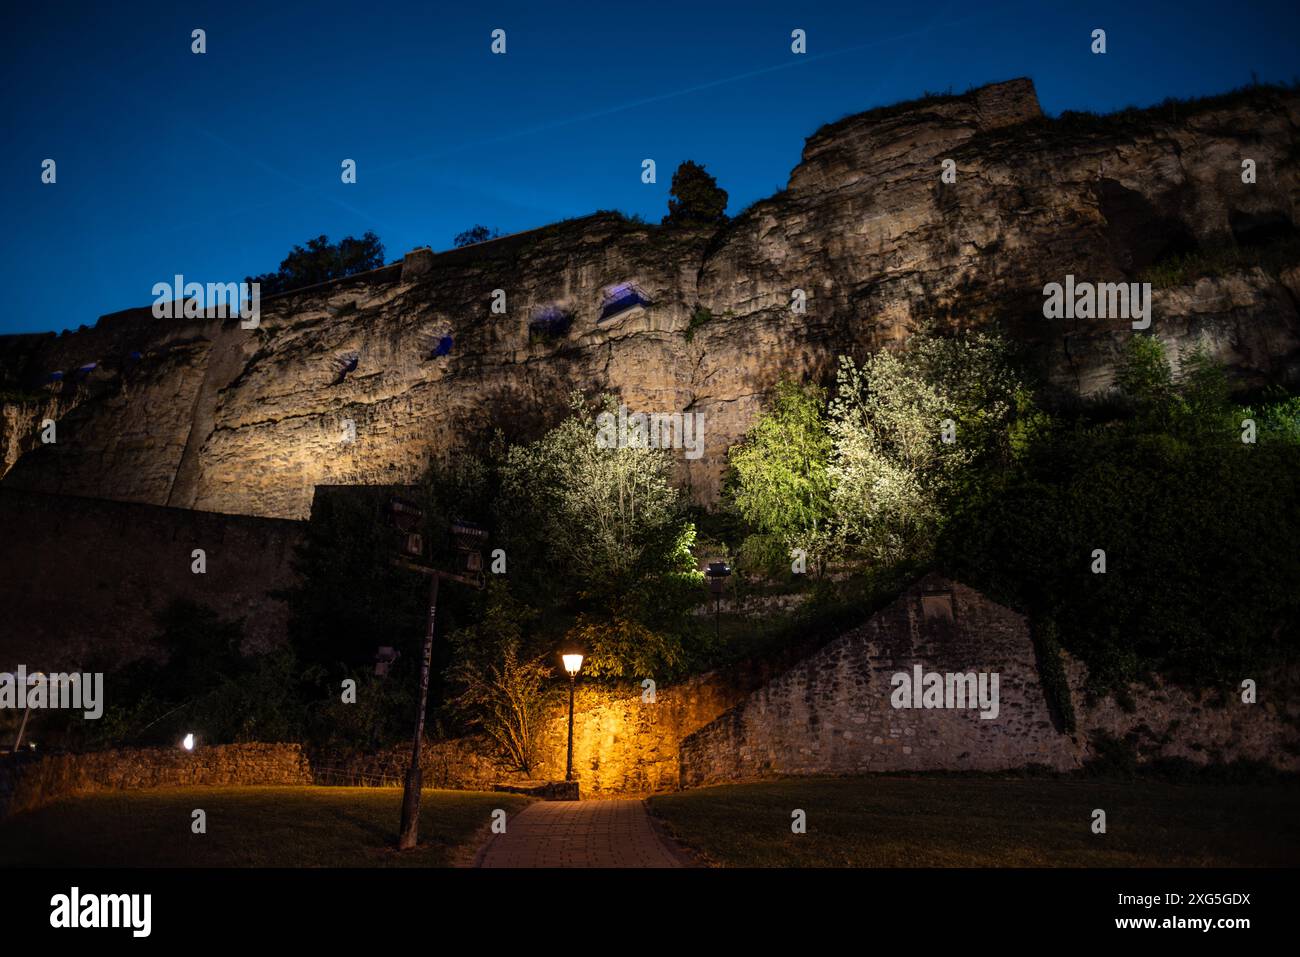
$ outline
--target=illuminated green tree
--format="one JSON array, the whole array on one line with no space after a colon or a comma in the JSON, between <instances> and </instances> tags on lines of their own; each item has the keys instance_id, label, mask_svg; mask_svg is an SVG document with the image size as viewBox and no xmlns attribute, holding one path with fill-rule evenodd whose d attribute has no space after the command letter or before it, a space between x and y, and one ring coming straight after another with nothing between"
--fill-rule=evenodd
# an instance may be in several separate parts
<instances>
[{"instance_id":1,"label":"illuminated green tree","mask_svg":"<svg viewBox=\"0 0 1300 957\"><path fill-rule=\"evenodd\" d=\"M826 393L820 388L783 379L777 386L771 408L759 417L741 442L729 451L729 494L740 515L758 532L747 544L747 549L766 556L769 562L785 561L790 549L803 548L819 566L824 566L831 513L831 485L827 468L832 445L825 418Z\"/></svg>"},{"instance_id":2,"label":"illuminated green tree","mask_svg":"<svg viewBox=\"0 0 1300 957\"><path fill-rule=\"evenodd\" d=\"M951 502L970 493L988 468L1008 462L1012 456L1016 421L1029 415L1028 391L1009 361L1006 344L997 337L977 334L959 338L917 335L902 352L883 350L868 357L860 366L848 357L841 358L836 393L829 410L829 430L833 445L828 470L832 486L831 499L838 540L844 548L883 563L928 555Z\"/></svg>"},{"instance_id":3,"label":"illuminated green tree","mask_svg":"<svg viewBox=\"0 0 1300 957\"><path fill-rule=\"evenodd\" d=\"M536 442L510 448L502 466L496 512L514 568L519 569L521 594L537 606L564 602L570 610L604 621L631 620L679 644L691 629L687 612L699 601L703 581L690 551L696 536L681 493L672 482L672 451L624 444L604 449L597 441L597 413L617 409L610 396L595 405L575 393L570 400L570 416Z\"/></svg>"}]
</instances>

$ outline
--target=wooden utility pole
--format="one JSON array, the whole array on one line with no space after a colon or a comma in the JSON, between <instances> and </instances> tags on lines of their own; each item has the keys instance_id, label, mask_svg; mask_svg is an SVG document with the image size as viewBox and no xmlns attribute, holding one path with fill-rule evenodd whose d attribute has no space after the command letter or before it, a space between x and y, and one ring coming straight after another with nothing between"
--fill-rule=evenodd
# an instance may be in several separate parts
<instances>
[{"instance_id":1,"label":"wooden utility pole","mask_svg":"<svg viewBox=\"0 0 1300 957\"><path fill-rule=\"evenodd\" d=\"M411 762L405 778L399 841L398 847L401 851L413 848L417 845L422 785L421 755L431 667L431 660L435 630L437 601L441 574L433 569L426 569L430 576L430 586L426 633L422 651L419 699Z\"/></svg>"},{"instance_id":2,"label":"wooden utility pole","mask_svg":"<svg viewBox=\"0 0 1300 957\"><path fill-rule=\"evenodd\" d=\"M405 777L398 845L399 850L407 850L417 847L422 787L422 745L426 716L439 587L440 581L444 578L482 589L485 584L482 568L482 554L476 547L486 536L486 532L477 526L454 519L450 531L455 540L463 573L449 572L399 558L395 563L400 567L429 576L430 582L426 631L422 650L418 707L412 746L411 760ZM406 536L405 551L407 555L421 555L424 550L422 538L414 530L423 517L423 511L413 503L395 497L389 501L388 511L391 523Z\"/></svg>"}]
</instances>

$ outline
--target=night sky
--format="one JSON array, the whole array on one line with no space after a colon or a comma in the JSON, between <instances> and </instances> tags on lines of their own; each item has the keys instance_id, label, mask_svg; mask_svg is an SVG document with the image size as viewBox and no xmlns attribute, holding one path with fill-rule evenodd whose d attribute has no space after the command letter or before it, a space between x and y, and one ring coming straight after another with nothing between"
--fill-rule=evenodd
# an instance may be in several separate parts
<instances>
[{"instance_id":1,"label":"night sky","mask_svg":"<svg viewBox=\"0 0 1300 957\"><path fill-rule=\"evenodd\" d=\"M25 3L7 10L0 47L3 94L0 205L7 229L0 274L8 295L0 332L56 330L94 323L100 314L152 302L151 286L178 273L198 282L234 281L275 268L292 245L324 232L334 239L372 229L384 240L389 262L415 246L449 247L455 234L478 222L509 233L609 207L659 220L674 167L688 157L704 164L730 194L731 214L783 187L808 135L825 122L878 105L1024 75L1034 79L1044 110L1105 110L1227 90L1252 81L1292 81L1299 75L1297 3L1044 3L1040 0L982 3L671 2L554 4L326 3L264 3ZM1090 54L1090 32L1107 30L1108 54ZM507 30L507 55L490 54L490 32ZM58 161L56 186L39 181L44 158ZM207 30L207 54L191 54L191 30ZM807 31L808 54L791 54L790 32ZM355 186L339 181L345 157L359 164ZM640 182L645 157L659 165L656 185Z\"/></svg>"}]
</instances>

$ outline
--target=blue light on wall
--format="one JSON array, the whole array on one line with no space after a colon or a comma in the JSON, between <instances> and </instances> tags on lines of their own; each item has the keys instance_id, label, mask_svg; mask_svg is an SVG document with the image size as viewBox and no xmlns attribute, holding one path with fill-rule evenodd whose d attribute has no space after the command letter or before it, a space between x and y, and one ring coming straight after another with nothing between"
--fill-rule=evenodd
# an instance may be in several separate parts
<instances>
[{"instance_id":1,"label":"blue light on wall","mask_svg":"<svg viewBox=\"0 0 1300 957\"><path fill-rule=\"evenodd\" d=\"M529 332L552 337L563 335L570 327L574 318L571 312L561 307L553 305L542 308L535 313L529 324Z\"/></svg>"},{"instance_id":2,"label":"blue light on wall","mask_svg":"<svg viewBox=\"0 0 1300 957\"><path fill-rule=\"evenodd\" d=\"M650 302L643 292L633 283L627 282L612 287L606 292L600 315L600 322L634 308L648 306Z\"/></svg>"}]
</instances>

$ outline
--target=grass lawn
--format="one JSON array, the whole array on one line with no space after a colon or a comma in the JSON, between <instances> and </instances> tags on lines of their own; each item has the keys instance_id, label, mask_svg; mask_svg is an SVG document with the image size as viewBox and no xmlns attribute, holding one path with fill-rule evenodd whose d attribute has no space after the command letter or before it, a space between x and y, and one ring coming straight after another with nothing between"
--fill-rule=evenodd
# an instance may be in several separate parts
<instances>
[{"instance_id":1,"label":"grass lawn","mask_svg":"<svg viewBox=\"0 0 1300 957\"><path fill-rule=\"evenodd\" d=\"M528 798L504 793L424 790L421 808L420 848L400 854L393 849L400 819L401 789L322 787L194 787L100 793L70 799L0 822L0 866L357 867L396 866L436 867L453 865L486 837L493 809L501 808L512 814L530 802ZM191 812L198 807L207 812L207 834L191 834Z\"/></svg>"},{"instance_id":2,"label":"grass lawn","mask_svg":"<svg viewBox=\"0 0 1300 957\"><path fill-rule=\"evenodd\" d=\"M1100 867L1300 865L1300 789L1292 785L1235 785L1052 779L930 776L784 779L758 783L711 787L651 797L649 807L677 839L714 865L751 867L1040 866ZM791 833L792 813L796 808L806 811L807 833ZM1092 810L1106 810L1106 834L1091 833Z\"/></svg>"}]
</instances>

